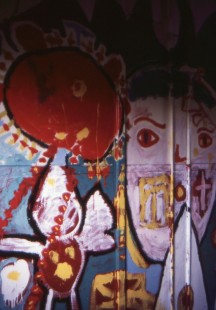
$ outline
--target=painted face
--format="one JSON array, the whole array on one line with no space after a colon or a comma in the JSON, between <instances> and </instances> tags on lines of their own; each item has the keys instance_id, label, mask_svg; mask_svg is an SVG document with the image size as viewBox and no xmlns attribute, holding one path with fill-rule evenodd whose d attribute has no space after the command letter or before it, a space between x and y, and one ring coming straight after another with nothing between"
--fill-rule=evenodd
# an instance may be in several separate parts
<instances>
[{"instance_id":1,"label":"painted face","mask_svg":"<svg viewBox=\"0 0 216 310\"><path fill-rule=\"evenodd\" d=\"M212 120L215 118L216 109L207 109L203 104L196 102L191 96L185 96L175 100L175 185L175 210L177 214L181 205L185 202L192 207L192 218L196 228L199 240L201 240L204 234L215 199L215 191L216 184L215 171L216 167L215 166L216 158L215 154L216 146L216 127Z\"/></svg>"},{"instance_id":2,"label":"painted face","mask_svg":"<svg viewBox=\"0 0 216 310\"><path fill-rule=\"evenodd\" d=\"M216 146L216 124L211 120L214 120L216 115L216 109L206 109L204 106L193 101L189 112L191 119L191 132L190 136L194 138L191 141L191 181L192 215L193 220L197 230L199 240L201 240L205 232L215 199L216 187Z\"/></svg>"},{"instance_id":3,"label":"painted face","mask_svg":"<svg viewBox=\"0 0 216 310\"><path fill-rule=\"evenodd\" d=\"M171 182L170 173L171 169L170 165L172 153L171 124L169 120L169 101L165 98L158 98L148 97L145 99L138 99L130 102L130 112L128 116L129 126L128 130L127 159L127 175L128 185L127 190L132 220L135 232L145 253L153 259L162 260L169 245L170 232L169 219L171 209L170 204L170 194Z\"/></svg>"}]
</instances>

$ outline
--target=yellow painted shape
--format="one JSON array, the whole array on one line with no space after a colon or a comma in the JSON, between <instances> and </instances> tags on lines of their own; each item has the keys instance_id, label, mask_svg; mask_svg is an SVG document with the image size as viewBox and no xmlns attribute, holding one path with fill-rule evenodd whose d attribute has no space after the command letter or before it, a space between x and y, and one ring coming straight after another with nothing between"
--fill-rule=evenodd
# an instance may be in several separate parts
<instances>
[{"instance_id":1,"label":"yellow painted shape","mask_svg":"<svg viewBox=\"0 0 216 310\"><path fill-rule=\"evenodd\" d=\"M75 257L75 252L74 247L70 246L71 247L67 247L65 250L65 252L70 258L74 259Z\"/></svg>"},{"instance_id":2,"label":"yellow painted shape","mask_svg":"<svg viewBox=\"0 0 216 310\"><path fill-rule=\"evenodd\" d=\"M126 230L125 229L125 194L124 185L119 185L117 195L114 202L115 205L117 210L117 216L118 220L117 222L118 228L122 231Z\"/></svg>"},{"instance_id":3,"label":"yellow painted shape","mask_svg":"<svg viewBox=\"0 0 216 310\"><path fill-rule=\"evenodd\" d=\"M180 187L178 187L177 192L177 196L180 198L182 198L184 194L184 192L182 188Z\"/></svg>"},{"instance_id":4,"label":"yellow painted shape","mask_svg":"<svg viewBox=\"0 0 216 310\"><path fill-rule=\"evenodd\" d=\"M47 178L46 182L47 182L48 185L53 187L54 186L56 182L55 179L51 178Z\"/></svg>"},{"instance_id":5,"label":"yellow painted shape","mask_svg":"<svg viewBox=\"0 0 216 310\"><path fill-rule=\"evenodd\" d=\"M194 155L195 157L198 156L199 152L197 148L194 148Z\"/></svg>"},{"instance_id":6,"label":"yellow painted shape","mask_svg":"<svg viewBox=\"0 0 216 310\"><path fill-rule=\"evenodd\" d=\"M84 81L82 80L76 80L71 87L73 95L77 98L81 98L82 99L85 94L87 90L87 87ZM78 83L79 87L78 88L76 87Z\"/></svg>"},{"instance_id":7,"label":"yellow painted shape","mask_svg":"<svg viewBox=\"0 0 216 310\"><path fill-rule=\"evenodd\" d=\"M37 172L39 171L37 167L34 167L33 169L35 173L39 173Z\"/></svg>"},{"instance_id":8,"label":"yellow painted shape","mask_svg":"<svg viewBox=\"0 0 216 310\"><path fill-rule=\"evenodd\" d=\"M121 184L123 184L125 181L125 166L123 163L121 167L121 173L120 171L119 178L118 179Z\"/></svg>"},{"instance_id":9,"label":"yellow painted shape","mask_svg":"<svg viewBox=\"0 0 216 310\"><path fill-rule=\"evenodd\" d=\"M66 136L67 138L67 133L65 132L58 132L55 134L55 138L59 140L65 140Z\"/></svg>"},{"instance_id":10,"label":"yellow painted shape","mask_svg":"<svg viewBox=\"0 0 216 310\"><path fill-rule=\"evenodd\" d=\"M11 271L7 276L7 278L14 281L18 281L20 277L20 273L17 271Z\"/></svg>"},{"instance_id":11,"label":"yellow painted shape","mask_svg":"<svg viewBox=\"0 0 216 310\"><path fill-rule=\"evenodd\" d=\"M210 154L209 152L208 157L209 162L213 162L212 161L214 157L214 156L211 152Z\"/></svg>"},{"instance_id":12,"label":"yellow painted shape","mask_svg":"<svg viewBox=\"0 0 216 310\"><path fill-rule=\"evenodd\" d=\"M58 264L54 275L61 279L61 280L65 281L69 279L73 276L73 270L71 266L72 265L70 265L66 262L62 263L60 263Z\"/></svg>"},{"instance_id":13,"label":"yellow painted shape","mask_svg":"<svg viewBox=\"0 0 216 310\"><path fill-rule=\"evenodd\" d=\"M76 136L78 141L80 141L88 137L89 133L89 129L86 127L84 128L78 132Z\"/></svg>"},{"instance_id":14,"label":"yellow painted shape","mask_svg":"<svg viewBox=\"0 0 216 310\"><path fill-rule=\"evenodd\" d=\"M115 197L114 204L116 208L117 212L117 227L120 231L121 235L126 233L126 245L130 253L132 259L136 265L142 268L146 268L150 265L148 264L140 253L136 244L132 237L131 233L127 216L125 210L125 189L124 185L119 185L117 193L117 196Z\"/></svg>"},{"instance_id":15,"label":"yellow painted shape","mask_svg":"<svg viewBox=\"0 0 216 310\"><path fill-rule=\"evenodd\" d=\"M56 264L59 262L59 253L55 251L50 251L49 254L49 256L53 263Z\"/></svg>"},{"instance_id":16,"label":"yellow painted shape","mask_svg":"<svg viewBox=\"0 0 216 310\"><path fill-rule=\"evenodd\" d=\"M163 192L165 205L165 216L167 220L167 211L170 205L170 198L171 200L170 193L171 192L170 185L170 178L165 174L163 175L162 175L150 178L140 178L139 182L140 202L140 216L141 226L144 226L153 229L159 227L160 227L160 223L157 223L156 219L157 211L157 207L156 194L161 191ZM142 223L145 221L146 205L147 202L150 197L151 201L151 222L149 223ZM149 185L150 187L151 188L147 189L146 190L145 185Z\"/></svg>"},{"instance_id":17,"label":"yellow painted shape","mask_svg":"<svg viewBox=\"0 0 216 310\"><path fill-rule=\"evenodd\" d=\"M0 115L0 119L6 116L7 114L7 112L5 110L1 112Z\"/></svg>"},{"instance_id":18,"label":"yellow painted shape","mask_svg":"<svg viewBox=\"0 0 216 310\"><path fill-rule=\"evenodd\" d=\"M137 245L132 237L131 233L127 216L126 217L126 241L127 247L130 253L132 259L135 264L139 267L143 268L147 268L149 265L149 264L143 257L138 249Z\"/></svg>"},{"instance_id":19,"label":"yellow painted shape","mask_svg":"<svg viewBox=\"0 0 216 310\"><path fill-rule=\"evenodd\" d=\"M116 309L116 305L118 305L117 309L125 309L125 305L127 305L127 308L134 309L152 309L155 302L155 295L148 293L146 289L146 281L145 274L132 274L126 271L122 270L117 270L119 271L109 273L96 275L93 281L91 292L91 310ZM98 292L101 297L97 301Z\"/></svg>"}]
</instances>

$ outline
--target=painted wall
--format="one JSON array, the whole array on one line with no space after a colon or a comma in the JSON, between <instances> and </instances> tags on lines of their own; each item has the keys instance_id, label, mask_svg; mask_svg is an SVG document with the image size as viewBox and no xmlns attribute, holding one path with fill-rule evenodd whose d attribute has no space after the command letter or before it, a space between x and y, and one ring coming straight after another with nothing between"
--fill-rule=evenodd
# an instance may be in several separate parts
<instances>
[{"instance_id":1,"label":"painted wall","mask_svg":"<svg viewBox=\"0 0 216 310\"><path fill-rule=\"evenodd\" d=\"M216 5L209 1L159 1L127 0L79 1L65 0L60 7L58 1L33 1L31 5L25 1L1 4L0 25L0 249L0 309L214 309L216 296L215 281L216 242L215 209L216 174L216 79L215 72L216 60L214 30Z\"/></svg>"}]
</instances>

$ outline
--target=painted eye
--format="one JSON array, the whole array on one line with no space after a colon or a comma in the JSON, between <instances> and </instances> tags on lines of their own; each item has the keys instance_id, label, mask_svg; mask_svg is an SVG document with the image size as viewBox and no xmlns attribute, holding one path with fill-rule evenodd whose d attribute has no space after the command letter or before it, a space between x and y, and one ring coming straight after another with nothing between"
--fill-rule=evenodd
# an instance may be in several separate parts
<instances>
[{"instance_id":1,"label":"painted eye","mask_svg":"<svg viewBox=\"0 0 216 310\"><path fill-rule=\"evenodd\" d=\"M159 139L158 135L153 132L153 131L149 129L144 128L140 130L137 135L137 140L139 144L143 147L149 147L155 144L159 141Z\"/></svg>"},{"instance_id":2,"label":"painted eye","mask_svg":"<svg viewBox=\"0 0 216 310\"><path fill-rule=\"evenodd\" d=\"M212 138L209 134L205 133L200 133L198 137L198 141L199 145L201 148L205 148L209 147L212 143Z\"/></svg>"}]
</instances>

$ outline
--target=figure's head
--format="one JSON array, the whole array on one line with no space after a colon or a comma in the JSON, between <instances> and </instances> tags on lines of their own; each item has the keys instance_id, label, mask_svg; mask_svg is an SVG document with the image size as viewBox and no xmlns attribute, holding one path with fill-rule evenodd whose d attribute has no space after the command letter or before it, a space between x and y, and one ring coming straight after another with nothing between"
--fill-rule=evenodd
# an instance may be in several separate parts
<instances>
[{"instance_id":1,"label":"figure's head","mask_svg":"<svg viewBox=\"0 0 216 310\"><path fill-rule=\"evenodd\" d=\"M177 216L181 208L185 204L192 208L192 215L199 238L203 236L215 198L216 187L215 168L216 145L215 126L213 122L216 109L208 109L205 105L188 95L190 80L185 73L178 72L175 74L161 69L146 70L142 69L131 76L129 80L129 101L127 134L128 138L127 147L127 192L131 217L135 233L143 250L150 258L162 260L170 242L170 237L173 221ZM190 169L190 182L188 178L188 169ZM188 201L191 193L192 201ZM174 188L174 197L171 195Z\"/></svg>"},{"instance_id":2,"label":"figure's head","mask_svg":"<svg viewBox=\"0 0 216 310\"><path fill-rule=\"evenodd\" d=\"M151 85L146 85L150 81L154 80L154 73L156 78L161 77L167 78L166 73L159 70L154 72L141 70L140 72L134 74L129 80L129 100L128 119L127 134L128 138L127 145L127 181L128 185L127 190L131 217L133 225L141 246L145 253L151 258L158 260L163 260L170 241L170 232L169 221L171 208L170 201L171 179L171 164L173 152L172 129L172 124L170 111L171 103L168 97L168 87L165 82L160 85L156 83L157 89L151 93Z\"/></svg>"},{"instance_id":3,"label":"figure's head","mask_svg":"<svg viewBox=\"0 0 216 310\"><path fill-rule=\"evenodd\" d=\"M49 49L25 55L17 59L8 72L5 79L4 98L9 113L17 125L28 135L48 145L53 145L57 147L62 147L82 156L84 159L95 160L102 157L110 147L115 137L119 130L120 119L117 119L121 106L119 98L115 91L114 87L100 66L90 57L86 54L76 49L65 47L57 49Z\"/></svg>"},{"instance_id":4,"label":"figure's head","mask_svg":"<svg viewBox=\"0 0 216 310\"><path fill-rule=\"evenodd\" d=\"M187 98L182 101L182 111L188 115L190 127L189 129L190 149L191 180L190 182L192 214L192 218L196 228L199 240L201 240L205 232L215 200L216 190L216 125L215 121L216 117L216 108L208 108L203 102L199 102L193 98Z\"/></svg>"}]
</instances>

